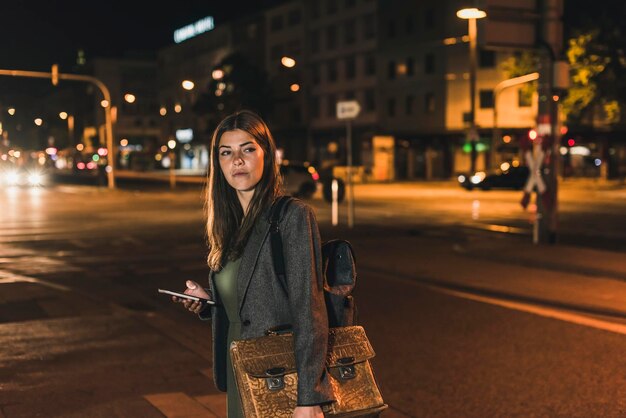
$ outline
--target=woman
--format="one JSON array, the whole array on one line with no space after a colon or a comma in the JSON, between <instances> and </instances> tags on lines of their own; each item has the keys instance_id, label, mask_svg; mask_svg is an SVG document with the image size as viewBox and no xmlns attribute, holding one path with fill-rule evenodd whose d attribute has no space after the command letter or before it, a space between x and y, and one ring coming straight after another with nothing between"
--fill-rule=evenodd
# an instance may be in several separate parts
<instances>
[{"instance_id":1,"label":"woman","mask_svg":"<svg viewBox=\"0 0 626 418\"><path fill-rule=\"evenodd\" d=\"M293 417L324 417L320 405L333 401L325 366L328 329L321 271L321 242L317 223L312 209L300 200L293 200L287 207L280 223L284 250L287 289L285 293L274 270L270 244L268 215L272 204L281 194L281 180L276 159L276 146L267 126L259 116L249 111L240 111L225 118L217 127L212 138L209 176L206 197L209 279L209 290L189 280L185 293L214 300L217 304L204 307L199 303L173 297L174 301L183 303L186 308L204 318L210 317L212 321L214 362L213 366L214 378L217 388L228 393L228 418L243 416L230 361L229 346L232 340L262 337L268 329L287 324L292 324L298 377L298 402Z\"/></svg>"}]
</instances>

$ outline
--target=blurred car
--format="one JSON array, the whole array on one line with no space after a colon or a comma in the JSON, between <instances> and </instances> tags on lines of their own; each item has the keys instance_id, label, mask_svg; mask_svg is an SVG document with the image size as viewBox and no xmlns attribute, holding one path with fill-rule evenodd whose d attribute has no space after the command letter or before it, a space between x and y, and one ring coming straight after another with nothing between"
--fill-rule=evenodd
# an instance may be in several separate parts
<instances>
[{"instance_id":1,"label":"blurred car","mask_svg":"<svg viewBox=\"0 0 626 418\"><path fill-rule=\"evenodd\" d=\"M319 179L319 175L315 167L307 163L298 163L284 160L280 166L280 172L283 178L284 188L286 193L299 198L307 199L313 196L317 190Z\"/></svg>"},{"instance_id":2,"label":"blurred car","mask_svg":"<svg viewBox=\"0 0 626 418\"><path fill-rule=\"evenodd\" d=\"M526 184L529 174L529 169L525 166L510 166L505 170L501 169L488 173L482 171L474 173L473 175L461 174L457 177L460 185L468 190L479 188L483 190L498 189L508 189L521 190Z\"/></svg>"},{"instance_id":3,"label":"blurred car","mask_svg":"<svg viewBox=\"0 0 626 418\"><path fill-rule=\"evenodd\" d=\"M18 166L14 164L4 164L0 166L0 186L8 187L12 186L35 187L46 185L47 178L43 170L35 166Z\"/></svg>"}]
</instances>

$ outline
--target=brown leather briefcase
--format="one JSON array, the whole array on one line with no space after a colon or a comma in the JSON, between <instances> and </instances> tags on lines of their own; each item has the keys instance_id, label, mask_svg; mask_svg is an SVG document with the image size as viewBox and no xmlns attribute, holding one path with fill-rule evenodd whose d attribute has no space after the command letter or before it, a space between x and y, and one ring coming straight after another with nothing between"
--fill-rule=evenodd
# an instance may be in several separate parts
<instances>
[{"instance_id":1,"label":"brown leather briefcase","mask_svg":"<svg viewBox=\"0 0 626 418\"><path fill-rule=\"evenodd\" d=\"M297 377L292 334L280 334L245 340L234 341L231 345L231 358L245 418L291 418L297 402ZM335 402L322 406L325 416L341 418L348 417L377 417L386 407L376 382L370 362L375 354L362 326L350 326L329 329L329 348L327 358L327 367L334 396Z\"/></svg>"}]
</instances>

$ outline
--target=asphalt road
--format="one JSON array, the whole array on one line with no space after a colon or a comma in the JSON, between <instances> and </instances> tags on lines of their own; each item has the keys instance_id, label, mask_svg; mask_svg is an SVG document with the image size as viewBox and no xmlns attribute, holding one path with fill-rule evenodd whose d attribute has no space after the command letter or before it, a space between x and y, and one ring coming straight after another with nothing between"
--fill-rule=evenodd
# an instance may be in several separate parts
<instances>
[{"instance_id":1,"label":"asphalt road","mask_svg":"<svg viewBox=\"0 0 626 418\"><path fill-rule=\"evenodd\" d=\"M210 362L208 325L196 320L156 291L156 287L181 288L185 279L206 280L201 190L170 191L110 190L78 186L59 186L40 190L0 189L0 417L55 416L164 416L145 400L160 394L182 393L198 398L217 394L207 376ZM530 233L529 215L518 210L514 192L470 192L438 184L413 187L407 185L375 186L357 189L357 231L354 240L360 277L356 294L362 321L376 350L374 365L385 400L393 407L386 416L445 417L523 416L614 417L626 415L625 365L626 337L622 335L473 300L425 284L427 273L402 277L387 263L397 251L391 242L416 255L403 263L446 263L445 254L456 245L491 236L498 240ZM573 236L588 233L582 244L602 247L607 239L624 245L624 229L618 221L626 204L622 189L595 190L592 203L585 188L575 187L563 193L564 223L574 231ZM313 200L325 237L350 232L329 227L330 213L325 202ZM487 226L510 224L512 233L495 232Z\"/></svg>"}]
</instances>

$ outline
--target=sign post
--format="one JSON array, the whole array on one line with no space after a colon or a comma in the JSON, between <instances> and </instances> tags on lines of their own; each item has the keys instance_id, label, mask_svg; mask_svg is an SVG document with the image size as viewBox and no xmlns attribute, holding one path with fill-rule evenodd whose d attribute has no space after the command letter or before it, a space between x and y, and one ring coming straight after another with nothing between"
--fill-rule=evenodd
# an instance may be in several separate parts
<instances>
[{"instance_id":1,"label":"sign post","mask_svg":"<svg viewBox=\"0 0 626 418\"><path fill-rule=\"evenodd\" d=\"M351 121L356 118L360 112L361 108L357 100L351 100L349 101L339 101L336 105L336 111L337 119L342 120L346 120L346 140L347 162L347 168L346 172L348 189L347 198L348 196L348 225L351 229L354 225L354 186L352 180L352 127Z\"/></svg>"}]
</instances>

